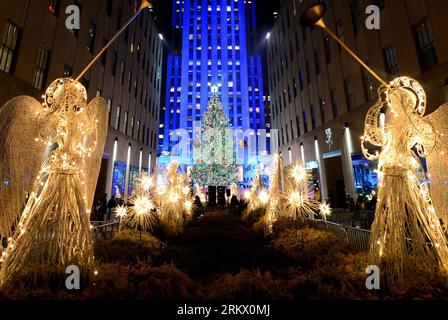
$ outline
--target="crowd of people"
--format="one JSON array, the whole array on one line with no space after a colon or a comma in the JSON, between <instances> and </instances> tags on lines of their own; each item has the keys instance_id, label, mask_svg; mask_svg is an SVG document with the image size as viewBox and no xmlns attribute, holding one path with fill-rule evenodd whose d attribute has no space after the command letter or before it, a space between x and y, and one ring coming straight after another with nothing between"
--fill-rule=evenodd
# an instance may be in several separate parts
<instances>
[{"instance_id":1,"label":"crowd of people","mask_svg":"<svg viewBox=\"0 0 448 320\"><path fill-rule=\"evenodd\" d=\"M124 200L117 198L113 195L108 201L107 194L104 194L101 198L97 200L93 207L91 218L91 220L96 221L100 221L109 222L114 218L113 214L116 207L124 204Z\"/></svg>"},{"instance_id":2,"label":"crowd of people","mask_svg":"<svg viewBox=\"0 0 448 320\"><path fill-rule=\"evenodd\" d=\"M364 194L359 194L356 203L355 203L353 198L349 198L349 205L348 209L352 212L365 211L375 211L375 210L377 199L376 197L370 195L368 196L362 195Z\"/></svg>"},{"instance_id":3,"label":"crowd of people","mask_svg":"<svg viewBox=\"0 0 448 320\"><path fill-rule=\"evenodd\" d=\"M92 209L91 221L95 221L110 222L114 217L114 211L116 207L124 204L124 200L113 196L108 200L107 194L104 194L101 198L97 200ZM352 213L364 211L374 211L376 206L376 197L371 195L366 196L366 195L359 194L356 201L348 195L345 202L345 209ZM242 211L244 208L244 201L240 201L237 196L233 195L227 205L230 208L239 209ZM194 200L194 208L201 208L202 204L200 199L197 195ZM328 201L333 205L333 201L329 197Z\"/></svg>"},{"instance_id":4,"label":"crowd of people","mask_svg":"<svg viewBox=\"0 0 448 320\"><path fill-rule=\"evenodd\" d=\"M91 218L92 221L99 221L107 223L114 219L114 212L116 207L126 204L123 199L113 196L108 200L107 194L104 194L101 198L96 201L92 209ZM231 200L227 204L228 207L234 209L239 209L241 212L244 208L244 201L240 201L234 194L230 199ZM202 208L203 206L199 196L196 196L193 203L193 207L196 209Z\"/></svg>"}]
</instances>

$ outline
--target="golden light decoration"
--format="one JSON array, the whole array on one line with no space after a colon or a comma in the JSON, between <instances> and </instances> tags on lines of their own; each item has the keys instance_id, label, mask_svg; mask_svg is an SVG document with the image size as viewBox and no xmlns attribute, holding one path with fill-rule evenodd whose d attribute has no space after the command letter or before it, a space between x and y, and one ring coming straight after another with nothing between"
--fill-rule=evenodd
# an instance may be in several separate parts
<instances>
[{"instance_id":1,"label":"golden light decoration","mask_svg":"<svg viewBox=\"0 0 448 320\"><path fill-rule=\"evenodd\" d=\"M310 179L310 175L309 173L304 166L299 163L297 163L292 167L291 172L292 177L296 180L296 182L308 181Z\"/></svg>"},{"instance_id":2,"label":"golden light decoration","mask_svg":"<svg viewBox=\"0 0 448 320\"><path fill-rule=\"evenodd\" d=\"M309 192L309 188L304 188L289 184L286 189L284 200L286 204L284 210L287 215L295 220L303 221L309 218L311 214L315 213L319 207L319 202L316 201L310 198Z\"/></svg>"},{"instance_id":3,"label":"golden light decoration","mask_svg":"<svg viewBox=\"0 0 448 320\"><path fill-rule=\"evenodd\" d=\"M157 210L160 223L165 224L178 231L182 230L185 221L191 219L193 206L189 179L188 175L179 173L179 161L172 161L167 167L167 171L165 179L165 183L154 195L154 199L157 204ZM196 188L195 193L196 195L201 194L200 189Z\"/></svg>"},{"instance_id":4,"label":"golden light decoration","mask_svg":"<svg viewBox=\"0 0 448 320\"><path fill-rule=\"evenodd\" d=\"M41 110L37 115L37 139L45 145L54 144L54 149L44 160L34 182L34 186L18 222L15 233L9 242L3 257L4 261L0 273L0 286L6 283L26 265L34 265L45 261L53 265L55 270L64 271L67 263L75 264L84 270L86 276L93 272L93 248L91 239L90 209L96 182L92 179L98 179L100 162L97 155L91 156L97 148L103 148L107 134L107 107L103 98L97 98L88 104L86 90L80 83L68 78L55 80L46 90ZM3 218L0 224L4 224Z\"/></svg>"},{"instance_id":5,"label":"golden light decoration","mask_svg":"<svg viewBox=\"0 0 448 320\"><path fill-rule=\"evenodd\" d=\"M332 212L332 210L329 203L325 202L322 202L319 207L319 211L322 217L325 222L327 221L327 217L331 216Z\"/></svg>"},{"instance_id":6,"label":"golden light decoration","mask_svg":"<svg viewBox=\"0 0 448 320\"><path fill-rule=\"evenodd\" d=\"M120 35L143 10L152 6L148 1L142 1L139 9L98 53L75 79L69 78L58 79L52 82L45 92L41 106L34 98L24 96L16 97L5 104L0 110L0 153L3 157L0 161L0 176L6 170L12 172L12 178L30 174L33 178L6 189L15 190L16 194L0 191L0 203L20 201L20 209L10 206L1 210L0 225L0 234L4 236L14 232L6 250L2 253L3 263L0 272L0 287L9 281L24 268L45 263L52 266L51 272L65 273L67 265L77 265L82 271L82 276L88 278L93 274L93 248L91 236L90 211L101 165L101 159L108 130L108 121L107 104L100 96L87 103L87 91L79 81L82 77ZM11 162L16 151L12 151L12 146L19 146L22 150L22 156L14 159L15 163ZM31 190L24 209L22 210L24 190ZM25 120L20 128L14 126L18 119ZM30 142L35 143L40 141L44 143L28 149ZM44 157L46 147L53 150ZM41 165L37 173L35 166L36 162ZM28 128L24 128L24 124L32 124ZM23 113L33 109L34 113ZM8 144L2 143L6 137ZM35 136L24 136L31 133Z\"/></svg>"},{"instance_id":7,"label":"golden light decoration","mask_svg":"<svg viewBox=\"0 0 448 320\"><path fill-rule=\"evenodd\" d=\"M183 187L182 191L183 195L189 195L191 191L189 186L184 186L186 187Z\"/></svg>"},{"instance_id":8,"label":"golden light decoration","mask_svg":"<svg viewBox=\"0 0 448 320\"><path fill-rule=\"evenodd\" d=\"M138 179L138 183L145 192L149 191L153 185L151 176L147 173L143 173Z\"/></svg>"},{"instance_id":9,"label":"golden light decoration","mask_svg":"<svg viewBox=\"0 0 448 320\"><path fill-rule=\"evenodd\" d=\"M306 200L307 196L300 191L295 191L291 192L288 198L288 203L295 208L298 208L302 206Z\"/></svg>"},{"instance_id":10,"label":"golden light decoration","mask_svg":"<svg viewBox=\"0 0 448 320\"><path fill-rule=\"evenodd\" d=\"M266 191L263 182L261 178L260 171L261 170L257 169L255 178L252 186L250 192L250 196L245 195L245 198L248 197L246 201L247 201L247 209L246 213L249 214L254 211L261 209L265 209L265 208L269 201L269 195Z\"/></svg>"},{"instance_id":11,"label":"golden light decoration","mask_svg":"<svg viewBox=\"0 0 448 320\"><path fill-rule=\"evenodd\" d=\"M176 203L179 199L179 194L175 192L171 192L170 194L169 192L168 201L171 203Z\"/></svg>"},{"instance_id":12,"label":"golden light decoration","mask_svg":"<svg viewBox=\"0 0 448 320\"><path fill-rule=\"evenodd\" d=\"M269 201L269 193L267 191L263 190L259 193L258 197L260 201L263 205L266 205Z\"/></svg>"},{"instance_id":13,"label":"golden light decoration","mask_svg":"<svg viewBox=\"0 0 448 320\"><path fill-rule=\"evenodd\" d=\"M186 212L191 213L193 206L193 202L189 200L186 200L184 203L184 208L188 211Z\"/></svg>"},{"instance_id":14,"label":"golden light decoration","mask_svg":"<svg viewBox=\"0 0 448 320\"><path fill-rule=\"evenodd\" d=\"M442 134L448 132L447 124L436 121L437 116L446 120L447 104L434 113L436 117L424 117L426 106L426 95L421 85L416 81L408 77L398 77L388 84L363 61L325 25L324 18L327 7L325 3L320 2L307 8L300 17L301 27L317 26L323 29L334 39L361 65L381 83L378 93L379 100L368 110L365 121L364 134L361 138L363 155L369 160L378 160L378 198L371 236L369 255L369 263L373 265L382 265L386 271L388 281L391 287L396 280L401 280L403 273L405 256L409 254L414 256L418 262L428 269L438 266L448 272L448 248L445 234L439 223L439 218L433 210L427 210L432 204L429 188L426 182L428 178L425 173L420 158L427 158L428 167L430 171L439 173L446 177L446 167L437 154L447 148ZM448 193L436 183L435 203L440 207L444 208L442 204ZM368 145L381 148L381 152L370 153ZM380 120L380 114L386 111L384 126ZM412 242L412 251L408 252L409 238ZM416 161L409 161L411 157ZM447 213L440 213L443 217Z\"/></svg>"},{"instance_id":15,"label":"golden light decoration","mask_svg":"<svg viewBox=\"0 0 448 320\"><path fill-rule=\"evenodd\" d=\"M152 229L152 227L155 221L155 215L153 211L155 207L153 202L148 196L134 196L130 201L129 213L126 218L127 223L132 227L138 229L141 231Z\"/></svg>"},{"instance_id":16,"label":"golden light decoration","mask_svg":"<svg viewBox=\"0 0 448 320\"><path fill-rule=\"evenodd\" d=\"M251 198L251 192L249 190L245 190L243 194L244 199L245 201L249 201Z\"/></svg>"},{"instance_id":17,"label":"golden light decoration","mask_svg":"<svg viewBox=\"0 0 448 320\"><path fill-rule=\"evenodd\" d=\"M116 215L119 219L119 231L120 233L121 229L122 222L126 220L128 212L128 210L126 206L121 205L121 206L116 207L115 210L114 209Z\"/></svg>"},{"instance_id":18,"label":"golden light decoration","mask_svg":"<svg viewBox=\"0 0 448 320\"><path fill-rule=\"evenodd\" d=\"M284 211L284 207L282 199L283 190L284 186L284 162L282 156L278 154L273 154L272 160L271 183L269 192L270 200L268 204L266 209L266 213L264 217L264 232L265 236L271 234L273 230L273 225L278 218Z\"/></svg>"},{"instance_id":19,"label":"golden light decoration","mask_svg":"<svg viewBox=\"0 0 448 320\"><path fill-rule=\"evenodd\" d=\"M127 216L127 212L128 210L126 206L119 206L115 208L115 213L118 218L123 219Z\"/></svg>"},{"instance_id":20,"label":"golden light decoration","mask_svg":"<svg viewBox=\"0 0 448 320\"><path fill-rule=\"evenodd\" d=\"M162 186L157 189L157 195L160 197L164 196L167 192L167 186L165 185Z\"/></svg>"},{"instance_id":21,"label":"golden light decoration","mask_svg":"<svg viewBox=\"0 0 448 320\"><path fill-rule=\"evenodd\" d=\"M232 183L230 187L231 193L231 197L234 196L236 196L238 199L240 196L240 190L239 186L235 183Z\"/></svg>"},{"instance_id":22,"label":"golden light decoration","mask_svg":"<svg viewBox=\"0 0 448 320\"><path fill-rule=\"evenodd\" d=\"M132 209L131 210L135 211L137 215L144 215L149 213L154 209L154 205L150 198L149 197L141 196L136 196L135 198L131 199L130 203L134 206L130 208Z\"/></svg>"}]
</instances>

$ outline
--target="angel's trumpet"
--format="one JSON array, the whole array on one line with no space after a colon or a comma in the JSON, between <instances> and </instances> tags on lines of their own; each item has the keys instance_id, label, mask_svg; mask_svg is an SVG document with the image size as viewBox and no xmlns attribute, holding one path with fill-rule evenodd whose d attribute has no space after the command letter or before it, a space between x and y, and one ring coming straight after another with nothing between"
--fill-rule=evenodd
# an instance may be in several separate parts
<instances>
[{"instance_id":1,"label":"angel's trumpet","mask_svg":"<svg viewBox=\"0 0 448 320\"><path fill-rule=\"evenodd\" d=\"M93 59L84 69L80 74L75 80L75 81L79 81L82 77L93 65L110 46L127 28L137 17L143 10L147 8L149 9L153 8L153 6L149 1L143 0L140 6L138 11L127 21L124 25L109 41L98 53Z\"/></svg>"},{"instance_id":2,"label":"angel's trumpet","mask_svg":"<svg viewBox=\"0 0 448 320\"><path fill-rule=\"evenodd\" d=\"M346 51L359 63L371 74L382 84L389 89L389 85L374 71L364 62L342 41L327 27L323 19L327 9L326 3L321 2L308 7L302 14L300 21L300 26L305 27L317 26L323 29L335 40L340 44L342 48Z\"/></svg>"}]
</instances>

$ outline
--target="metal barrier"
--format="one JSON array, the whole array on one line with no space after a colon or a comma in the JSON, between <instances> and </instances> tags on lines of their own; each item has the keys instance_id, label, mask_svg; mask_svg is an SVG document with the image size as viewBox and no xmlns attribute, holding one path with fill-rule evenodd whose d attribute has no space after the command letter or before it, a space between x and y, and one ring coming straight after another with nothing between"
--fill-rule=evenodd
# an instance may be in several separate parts
<instances>
[{"instance_id":1,"label":"metal barrier","mask_svg":"<svg viewBox=\"0 0 448 320\"><path fill-rule=\"evenodd\" d=\"M119 225L120 225L119 221L112 221L114 222L106 223L108 224L98 225L92 224L93 228L93 236L94 240L109 240L113 238L114 234L118 232L119 230Z\"/></svg>"},{"instance_id":2,"label":"metal barrier","mask_svg":"<svg viewBox=\"0 0 448 320\"><path fill-rule=\"evenodd\" d=\"M368 252L369 249L370 237L371 232L368 230L360 229L358 228L346 227L347 242L350 243L354 244L360 251Z\"/></svg>"},{"instance_id":3,"label":"metal barrier","mask_svg":"<svg viewBox=\"0 0 448 320\"><path fill-rule=\"evenodd\" d=\"M360 211L352 212L345 209L333 209L331 215L327 219L328 221L345 226L349 226L369 230L374 220L374 211Z\"/></svg>"},{"instance_id":4,"label":"metal barrier","mask_svg":"<svg viewBox=\"0 0 448 320\"><path fill-rule=\"evenodd\" d=\"M348 243L350 243L356 246L358 250L368 252L369 248L370 236L371 231L363 229L350 227L341 225L336 223L327 221L311 219L317 229L329 231L334 233L340 239Z\"/></svg>"}]
</instances>

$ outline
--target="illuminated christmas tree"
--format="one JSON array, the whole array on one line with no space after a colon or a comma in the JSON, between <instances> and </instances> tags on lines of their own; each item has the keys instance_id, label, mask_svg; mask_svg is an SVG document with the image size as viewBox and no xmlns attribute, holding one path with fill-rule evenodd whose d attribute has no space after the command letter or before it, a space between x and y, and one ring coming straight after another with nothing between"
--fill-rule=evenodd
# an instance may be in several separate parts
<instances>
[{"instance_id":1,"label":"illuminated christmas tree","mask_svg":"<svg viewBox=\"0 0 448 320\"><path fill-rule=\"evenodd\" d=\"M201 148L198 156L196 162L191 171L191 178L194 183L200 186L228 186L238 181L237 174L238 169L235 163L235 148L233 135L233 131L230 127L229 120L223 111L221 99L215 92L209 102L208 108L203 117L201 128L201 137L200 141L195 141L195 148Z\"/></svg>"}]
</instances>

